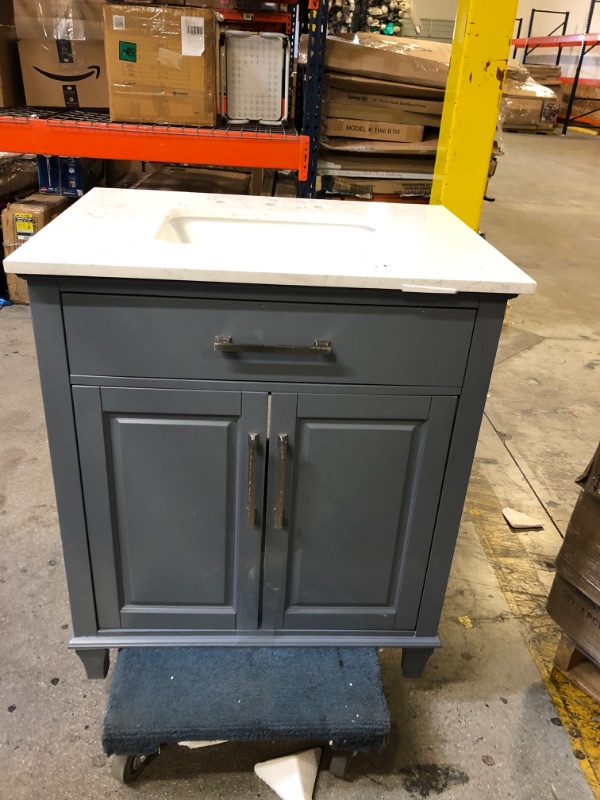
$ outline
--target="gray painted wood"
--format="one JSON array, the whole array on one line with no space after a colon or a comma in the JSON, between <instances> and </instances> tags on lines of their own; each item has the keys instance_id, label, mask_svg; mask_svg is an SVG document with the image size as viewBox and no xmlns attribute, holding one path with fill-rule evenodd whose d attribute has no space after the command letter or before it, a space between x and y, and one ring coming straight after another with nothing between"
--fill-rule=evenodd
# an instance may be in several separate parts
<instances>
[{"instance_id":1,"label":"gray painted wood","mask_svg":"<svg viewBox=\"0 0 600 800\"><path fill-rule=\"evenodd\" d=\"M151 378L322 382L437 386L461 384L469 350L475 314L474 310L427 307L376 307L217 300L67 293L62 297L70 365L73 373ZM311 345L318 339L332 342L332 356L258 353L228 354L213 350L216 336L231 337L235 343L255 345Z\"/></svg>"},{"instance_id":2,"label":"gray painted wood","mask_svg":"<svg viewBox=\"0 0 600 800\"><path fill-rule=\"evenodd\" d=\"M90 540L95 581L104 603L100 627L190 628L197 629L232 628L236 625L235 598L246 607L245 590L257 596L260 536L255 533L240 544L244 475L241 461L244 457L241 393L74 387ZM265 437L267 401L264 394L248 398L249 424L259 424L258 433ZM102 408L96 398L101 390Z\"/></svg>"},{"instance_id":3,"label":"gray painted wood","mask_svg":"<svg viewBox=\"0 0 600 800\"><path fill-rule=\"evenodd\" d=\"M434 536L428 562L416 632L418 637L435 635L440 618L476 446L506 306L506 298L482 298L476 321L463 392L459 401L456 418L439 505Z\"/></svg>"},{"instance_id":4,"label":"gray painted wood","mask_svg":"<svg viewBox=\"0 0 600 800\"><path fill-rule=\"evenodd\" d=\"M289 510L285 531L272 531L281 562L284 557L282 542L287 541L287 587L277 586L278 611L277 624L287 629L406 629L415 625L435 516L430 494L439 491L443 474L445 449L451 433L455 398L444 398L432 414L430 397L406 397L298 395L297 420L288 419L285 429L294 432L288 468L292 473L286 505ZM273 397L273 415L277 415L280 399Z\"/></svg>"},{"instance_id":5,"label":"gray painted wood","mask_svg":"<svg viewBox=\"0 0 600 800\"><path fill-rule=\"evenodd\" d=\"M55 282L46 280L38 283L34 279L29 285L29 290L36 346L54 481L74 633L77 637L95 634L97 626L94 591L91 574L78 456L77 441L69 380L69 371L64 334L60 296Z\"/></svg>"},{"instance_id":6,"label":"gray painted wood","mask_svg":"<svg viewBox=\"0 0 600 800\"><path fill-rule=\"evenodd\" d=\"M92 674L104 673L106 647L164 645L340 645L404 647L404 673L419 675L432 649L438 646L437 628L506 297L414 295L291 287L242 287L200 284L37 277L29 283L75 632L69 645L85 655ZM225 357L212 349L215 334L266 342L310 344L313 338L331 339L336 356L324 365L301 356ZM288 434L282 529L273 525L277 494L277 433ZM258 433L256 482L257 514L248 527L248 434ZM267 393L272 392L271 441L267 447Z\"/></svg>"}]
</instances>

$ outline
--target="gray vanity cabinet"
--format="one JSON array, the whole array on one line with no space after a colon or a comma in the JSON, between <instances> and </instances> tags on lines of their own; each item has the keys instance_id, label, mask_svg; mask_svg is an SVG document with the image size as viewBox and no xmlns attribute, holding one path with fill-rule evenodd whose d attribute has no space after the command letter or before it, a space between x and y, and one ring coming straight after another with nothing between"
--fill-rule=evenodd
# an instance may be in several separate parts
<instances>
[{"instance_id":1,"label":"gray vanity cabinet","mask_svg":"<svg viewBox=\"0 0 600 800\"><path fill-rule=\"evenodd\" d=\"M31 277L29 284L74 628L72 642L92 678L106 675L108 647L188 645L400 646L404 675L418 676L439 641L437 630L476 441L507 296L444 295L318 288L232 286L164 281Z\"/></svg>"}]
</instances>

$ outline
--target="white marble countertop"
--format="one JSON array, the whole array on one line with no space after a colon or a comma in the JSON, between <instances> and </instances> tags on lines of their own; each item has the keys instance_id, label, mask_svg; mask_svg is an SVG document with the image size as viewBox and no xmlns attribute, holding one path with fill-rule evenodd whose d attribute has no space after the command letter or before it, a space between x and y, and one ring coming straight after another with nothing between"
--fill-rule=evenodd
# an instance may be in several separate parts
<instances>
[{"instance_id":1,"label":"white marble countertop","mask_svg":"<svg viewBox=\"0 0 600 800\"><path fill-rule=\"evenodd\" d=\"M443 207L435 206L309 200L98 188L89 192L5 260L5 271L27 275L77 276L396 290L401 291L450 293L463 292L517 294L534 292L536 282Z\"/></svg>"}]
</instances>

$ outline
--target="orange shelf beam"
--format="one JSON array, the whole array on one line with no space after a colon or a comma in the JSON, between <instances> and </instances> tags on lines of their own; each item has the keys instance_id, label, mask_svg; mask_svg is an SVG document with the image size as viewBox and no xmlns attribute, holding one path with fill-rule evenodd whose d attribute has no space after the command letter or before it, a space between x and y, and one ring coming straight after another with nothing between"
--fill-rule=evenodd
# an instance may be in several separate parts
<instances>
[{"instance_id":1,"label":"orange shelf beam","mask_svg":"<svg viewBox=\"0 0 600 800\"><path fill-rule=\"evenodd\" d=\"M600 34L593 34L575 34L559 36L534 37L514 39L511 44L518 49L538 47L545 48L579 47L583 44L588 45L594 45L600 43Z\"/></svg>"},{"instance_id":2,"label":"orange shelf beam","mask_svg":"<svg viewBox=\"0 0 600 800\"><path fill-rule=\"evenodd\" d=\"M308 177L309 138L288 130L209 129L65 119L45 119L4 113L0 109L0 151L82 157L186 163L191 164L298 170L298 180L303 181Z\"/></svg>"}]
</instances>

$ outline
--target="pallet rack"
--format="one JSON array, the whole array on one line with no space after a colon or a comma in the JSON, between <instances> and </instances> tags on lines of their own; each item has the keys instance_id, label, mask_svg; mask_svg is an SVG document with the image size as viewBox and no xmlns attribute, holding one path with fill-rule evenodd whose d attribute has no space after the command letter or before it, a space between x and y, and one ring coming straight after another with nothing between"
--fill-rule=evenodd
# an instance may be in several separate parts
<instances>
[{"instance_id":1,"label":"pallet rack","mask_svg":"<svg viewBox=\"0 0 600 800\"><path fill-rule=\"evenodd\" d=\"M298 129L292 122L278 126L244 125L229 125L211 128L111 122L108 113L76 110L53 110L28 108L0 110L0 134L1 150L9 152L28 152L38 154L181 163L294 170L298 173L300 197L313 197L315 192L321 91L326 29L323 23L327 13L326 0L303 0L299 6L299 13L309 37L309 54L304 73L304 106ZM278 12L272 16L272 22L285 25L290 36L294 40L296 23L296 5L288 16ZM260 22L269 15L260 13Z\"/></svg>"},{"instance_id":2,"label":"pallet rack","mask_svg":"<svg viewBox=\"0 0 600 800\"><path fill-rule=\"evenodd\" d=\"M564 34L536 37L516 38L512 43L516 51L520 49L524 49L523 63L526 64L527 56L537 48L548 48L557 49L556 65L560 64L563 49L570 48L579 48L574 78L561 78L562 83L573 84L563 123L562 135L567 133L569 127L574 124L579 125L583 124L592 127L598 127L598 123L586 118L586 115L600 111L600 107L572 117L573 104L578 100L589 99L577 97L577 89L579 85L600 85L599 81L580 78L585 57L600 43L600 33L591 33L592 24L595 11L600 0L591 0L584 33L580 34L565 34L569 18L569 12L560 12L533 10L529 26L529 33L531 33L535 13L546 13L561 14L566 18L552 33L562 27Z\"/></svg>"}]
</instances>

